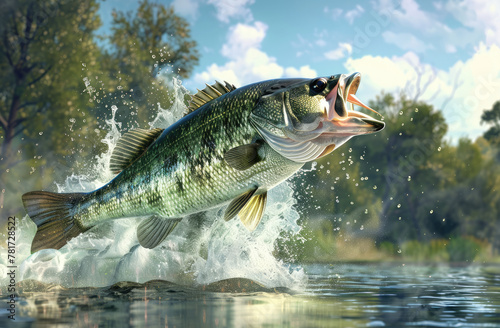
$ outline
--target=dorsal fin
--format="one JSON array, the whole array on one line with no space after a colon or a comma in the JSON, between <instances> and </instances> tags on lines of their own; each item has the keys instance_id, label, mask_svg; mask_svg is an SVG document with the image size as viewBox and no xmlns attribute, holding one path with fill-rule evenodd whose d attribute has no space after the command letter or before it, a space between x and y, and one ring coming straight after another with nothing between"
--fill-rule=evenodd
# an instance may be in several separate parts
<instances>
[{"instance_id":1,"label":"dorsal fin","mask_svg":"<svg viewBox=\"0 0 500 328\"><path fill-rule=\"evenodd\" d=\"M133 129L124 134L118 141L112 153L110 160L110 170L115 174L120 172L131 164L142 155L145 151L160 135L163 131L163 129L156 128L151 130L139 129Z\"/></svg>"},{"instance_id":2,"label":"dorsal fin","mask_svg":"<svg viewBox=\"0 0 500 328\"><path fill-rule=\"evenodd\" d=\"M190 103L188 109L189 113L193 111L212 100L217 98L236 89L236 87L228 82L224 81L224 84L217 81L212 85L206 84L206 87L202 90L197 89L198 91L196 94L192 95Z\"/></svg>"}]
</instances>

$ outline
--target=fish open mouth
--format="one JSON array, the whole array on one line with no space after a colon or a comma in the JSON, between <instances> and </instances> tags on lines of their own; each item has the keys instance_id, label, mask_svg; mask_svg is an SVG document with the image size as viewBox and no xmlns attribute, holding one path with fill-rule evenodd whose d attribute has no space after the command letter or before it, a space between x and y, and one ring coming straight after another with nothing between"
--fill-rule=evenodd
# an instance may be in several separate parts
<instances>
[{"instance_id":1,"label":"fish open mouth","mask_svg":"<svg viewBox=\"0 0 500 328\"><path fill-rule=\"evenodd\" d=\"M325 98L328 104L326 110L328 120L340 120L347 119L354 110L354 104L367 109L381 116L380 114L362 102L355 96L361 81L361 73L355 73L346 77L344 74L341 75L337 84L328 94Z\"/></svg>"}]
</instances>

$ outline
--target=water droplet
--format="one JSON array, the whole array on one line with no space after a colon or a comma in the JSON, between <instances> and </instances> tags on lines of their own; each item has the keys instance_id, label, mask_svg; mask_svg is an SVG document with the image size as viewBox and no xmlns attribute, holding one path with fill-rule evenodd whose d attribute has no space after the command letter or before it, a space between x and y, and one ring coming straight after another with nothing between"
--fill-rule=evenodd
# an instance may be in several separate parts
<instances>
[{"instance_id":1,"label":"water droplet","mask_svg":"<svg viewBox=\"0 0 500 328\"><path fill-rule=\"evenodd\" d=\"M377 185L374 185L373 188L375 191L377 189Z\"/></svg>"},{"instance_id":2,"label":"water droplet","mask_svg":"<svg viewBox=\"0 0 500 328\"><path fill-rule=\"evenodd\" d=\"M430 214L433 214L433 210L430 210Z\"/></svg>"},{"instance_id":3,"label":"water droplet","mask_svg":"<svg viewBox=\"0 0 500 328\"><path fill-rule=\"evenodd\" d=\"M401 254L402 252L401 248L400 250L399 248L397 251L398 254Z\"/></svg>"},{"instance_id":4,"label":"water droplet","mask_svg":"<svg viewBox=\"0 0 500 328\"><path fill-rule=\"evenodd\" d=\"M399 115L403 115L404 113L405 112L401 111L400 110Z\"/></svg>"},{"instance_id":5,"label":"water droplet","mask_svg":"<svg viewBox=\"0 0 500 328\"><path fill-rule=\"evenodd\" d=\"M437 150L440 151L441 151L442 148L440 147L439 146Z\"/></svg>"},{"instance_id":6,"label":"water droplet","mask_svg":"<svg viewBox=\"0 0 500 328\"><path fill-rule=\"evenodd\" d=\"M415 112L418 112L418 108L415 108Z\"/></svg>"},{"instance_id":7,"label":"water droplet","mask_svg":"<svg viewBox=\"0 0 500 328\"><path fill-rule=\"evenodd\" d=\"M401 204L399 204L398 203L397 208L401 208Z\"/></svg>"},{"instance_id":8,"label":"water droplet","mask_svg":"<svg viewBox=\"0 0 500 328\"><path fill-rule=\"evenodd\" d=\"M411 176L408 176L407 181L411 181Z\"/></svg>"},{"instance_id":9,"label":"water droplet","mask_svg":"<svg viewBox=\"0 0 500 328\"><path fill-rule=\"evenodd\" d=\"M43 136L43 132L39 132L40 137L42 134Z\"/></svg>"}]
</instances>

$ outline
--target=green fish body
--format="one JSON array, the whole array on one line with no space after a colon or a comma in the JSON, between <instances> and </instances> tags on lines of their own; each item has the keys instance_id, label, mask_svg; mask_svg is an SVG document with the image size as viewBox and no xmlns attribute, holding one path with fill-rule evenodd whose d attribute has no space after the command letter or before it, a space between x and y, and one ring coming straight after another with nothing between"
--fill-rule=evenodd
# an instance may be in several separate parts
<instances>
[{"instance_id":1,"label":"green fish body","mask_svg":"<svg viewBox=\"0 0 500 328\"><path fill-rule=\"evenodd\" d=\"M41 191L30 192L23 195L23 202L29 215L38 227L32 246L32 252L46 248L60 248L77 235L107 220L129 217L146 217L138 226L137 237L142 246L152 248L160 244L185 216L229 203L224 216L225 221L238 215L248 229L254 230L263 216L267 199L267 191L297 172L305 163L327 154L354 135L370 133L383 129L383 123L346 107L349 94L353 97L359 83L359 73L348 77L341 75L315 79L285 79L265 81L236 89L233 85L217 83L202 90L192 97L190 108L192 112L166 129L132 130L122 136L112 153L110 169L119 175L102 187L89 193L59 194Z\"/></svg>"}]
</instances>

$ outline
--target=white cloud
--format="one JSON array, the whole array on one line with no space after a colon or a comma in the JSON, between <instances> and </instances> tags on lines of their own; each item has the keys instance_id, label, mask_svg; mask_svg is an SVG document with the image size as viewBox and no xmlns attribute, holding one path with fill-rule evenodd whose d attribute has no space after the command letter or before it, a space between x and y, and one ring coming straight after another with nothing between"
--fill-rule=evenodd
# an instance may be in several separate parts
<instances>
[{"instance_id":1,"label":"white cloud","mask_svg":"<svg viewBox=\"0 0 500 328\"><path fill-rule=\"evenodd\" d=\"M436 32L439 29L448 28L438 20L431 12L423 11L415 0L378 0L378 2L374 2L373 4L376 11L383 13L388 16L391 21L396 21L400 26L411 27L417 29L421 32L430 33Z\"/></svg>"},{"instance_id":2,"label":"white cloud","mask_svg":"<svg viewBox=\"0 0 500 328\"><path fill-rule=\"evenodd\" d=\"M453 44L446 44L445 47L445 51L448 53L456 53L457 49L456 48Z\"/></svg>"},{"instance_id":3,"label":"white cloud","mask_svg":"<svg viewBox=\"0 0 500 328\"><path fill-rule=\"evenodd\" d=\"M320 47L324 47L328 44L327 43L326 41L322 39L319 39L315 41L315 44Z\"/></svg>"},{"instance_id":4,"label":"white cloud","mask_svg":"<svg viewBox=\"0 0 500 328\"><path fill-rule=\"evenodd\" d=\"M433 10L425 10L419 6L416 0L378 0L372 4L376 12L380 12L393 27L389 28L396 34L418 35L420 40L424 40L438 50L448 53L458 52L460 48L469 50L471 46L476 46L478 41L482 41L488 46L495 44L500 46L500 5L499 1L481 0L444 0L433 3ZM453 26L443 23L454 20L460 23ZM417 50L409 45L406 50Z\"/></svg>"},{"instance_id":5,"label":"white cloud","mask_svg":"<svg viewBox=\"0 0 500 328\"><path fill-rule=\"evenodd\" d=\"M224 56L231 59L238 58L245 55L248 50L252 48L259 48L261 43L265 37L268 27L266 24L257 21L252 25L242 24L240 23L232 27L227 38L227 42L223 45L221 53Z\"/></svg>"},{"instance_id":6,"label":"white cloud","mask_svg":"<svg viewBox=\"0 0 500 328\"><path fill-rule=\"evenodd\" d=\"M192 19L196 19L198 13L199 1L200 0L175 0L171 3L174 8L176 13L182 16L191 18Z\"/></svg>"},{"instance_id":7,"label":"white cloud","mask_svg":"<svg viewBox=\"0 0 500 328\"><path fill-rule=\"evenodd\" d=\"M247 22L253 21L252 11L246 6L248 6L254 3L254 0L207 0L208 4L212 4L216 9L217 19L225 23L229 23L230 19L235 18L243 18Z\"/></svg>"},{"instance_id":8,"label":"white cloud","mask_svg":"<svg viewBox=\"0 0 500 328\"><path fill-rule=\"evenodd\" d=\"M468 136L474 138L482 134L486 127L480 125L480 116L484 109L491 108L494 102L500 99L500 48L495 45L489 47L481 43L477 51L471 58L464 62L459 61L448 70L439 70L427 64L420 62L420 58L413 52L409 52L400 57L365 56L358 59L348 59L345 66L349 71L357 71L363 74L361 86L358 93L361 99L372 99L382 91L394 93L405 91L412 97L417 91L415 84L418 77L416 66L421 74L421 88L427 81L431 81L427 89L420 95L419 99L429 102L439 109L446 103L443 113L449 126L449 135L453 140L463 136ZM460 83L456 84L457 75Z\"/></svg>"},{"instance_id":9,"label":"white cloud","mask_svg":"<svg viewBox=\"0 0 500 328\"><path fill-rule=\"evenodd\" d=\"M316 72L308 66L303 66L299 68L289 67L285 68L277 63L277 59L269 55L261 50L261 44L265 37L268 27L266 24L257 21L252 24L238 24L232 27L228 34L226 43L222 47L221 53L228 61L222 65L213 64L206 68L204 72L196 74L193 79L197 84L211 83L215 80L225 80L238 86L242 86L250 83L274 78L287 77L311 77L316 76Z\"/></svg>"},{"instance_id":10,"label":"white cloud","mask_svg":"<svg viewBox=\"0 0 500 328\"><path fill-rule=\"evenodd\" d=\"M337 48L328 52L327 52L323 55L328 59L333 60L337 60L345 57L351 54L352 54L353 49L351 44L347 43L339 43Z\"/></svg>"},{"instance_id":11,"label":"white cloud","mask_svg":"<svg viewBox=\"0 0 500 328\"><path fill-rule=\"evenodd\" d=\"M353 9L346 12L345 15L346 20L352 25L354 21L356 18L361 16L364 12L365 11L364 8L359 5L355 5L357 6Z\"/></svg>"},{"instance_id":12,"label":"white cloud","mask_svg":"<svg viewBox=\"0 0 500 328\"><path fill-rule=\"evenodd\" d=\"M286 67L284 76L287 77L294 78L298 77L305 78L313 78L318 76L316 71L309 66L310 65L304 65L306 66L302 66L298 69L293 67Z\"/></svg>"},{"instance_id":13,"label":"white cloud","mask_svg":"<svg viewBox=\"0 0 500 328\"><path fill-rule=\"evenodd\" d=\"M334 20L335 18L335 20L339 18L343 12L343 10L339 8L336 8L330 9L328 6L324 8L324 13L329 14L331 15Z\"/></svg>"},{"instance_id":14,"label":"white cloud","mask_svg":"<svg viewBox=\"0 0 500 328\"><path fill-rule=\"evenodd\" d=\"M484 35L485 44L488 46L495 44L500 46L500 4L498 1L482 0L469 0L465 1L449 0L444 7L444 9L451 13L453 16L465 26L473 28L478 32Z\"/></svg>"},{"instance_id":15,"label":"white cloud","mask_svg":"<svg viewBox=\"0 0 500 328\"><path fill-rule=\"evenodd\" d=\"M393 44L400 48L400 49L413 51L418 53L419 52L423 52L427 49L432 48L426 44L412 34L406 33L395 33L391 31L386 31L382 33L383 40L388 43Z\"/></svg>"}]
</instances>

